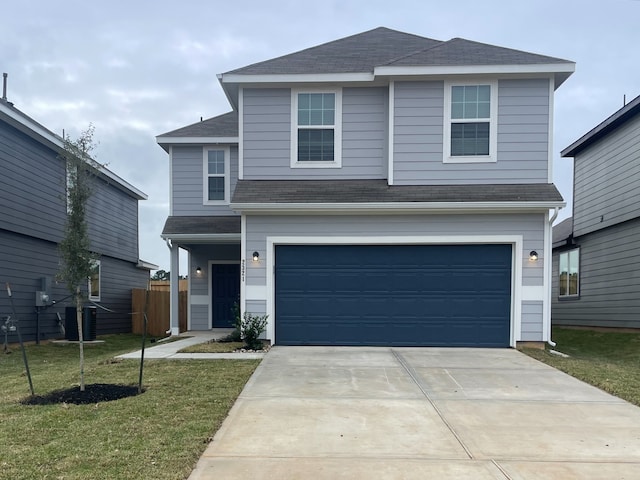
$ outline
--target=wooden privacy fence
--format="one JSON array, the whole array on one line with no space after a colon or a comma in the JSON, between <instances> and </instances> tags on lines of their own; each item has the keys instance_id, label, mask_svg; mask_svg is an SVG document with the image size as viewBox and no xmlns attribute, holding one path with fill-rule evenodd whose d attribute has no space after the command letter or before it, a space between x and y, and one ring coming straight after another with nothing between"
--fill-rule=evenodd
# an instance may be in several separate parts
<instances>
[{"instance_id":1,"label":"wooden privacy fence","mask_svg":"<svg viewBox=\"0 0 640 480\"><path fill-rule=\"evenodd\" d=\"M166 291L162 291L150 290L148 293L149 297L147 311L147 317L148 321L147 330L148 335L156 337L166 337L166 332L170 327L170 292ZM132 307L133 311L132 320L132 332L135 334L142 334L144 323L143 315L145 306L147 290L143 289L132 289ZM179 329L182 333L187 330L187 292L182 290L179 294Z\"/></svg>"}]
</instances>

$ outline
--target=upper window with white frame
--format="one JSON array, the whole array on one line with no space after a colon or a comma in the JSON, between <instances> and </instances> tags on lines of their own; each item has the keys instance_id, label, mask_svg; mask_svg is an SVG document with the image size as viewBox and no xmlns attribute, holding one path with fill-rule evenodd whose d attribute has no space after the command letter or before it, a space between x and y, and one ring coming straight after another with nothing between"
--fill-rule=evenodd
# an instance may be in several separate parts
<instances>
[{"instance_id":1,"label":"upper window with white frame","mask_svg":"<svg viewBox=\"0 0 640 480\"><path fill-rule=\"evenodd\" d=\"M292 90L292 113L291 166L312 168L325 167L333 168L341 166L341 90L324 91L312 91Z\"/></svg>"},{"instance_id":2,"label":"upper window with white frame","mask_svg":"<svg viewBox=\"0 0 640 480\"><path fill-rule=\"evenodd\" d=\"M487 82L468 84L460 84L445 82L445 89L444 159L444 163L495 162L497 149L497 82Z\"/></svg>"},{"instance_id":3,"label":"upper window with white frame","mask_svg":"<svg viewBox=\"0 0 640 480\"><path fill-rule=\"evenodd\" d=\"M211 148L204 148L204 180L203 191L204 193L203 204L214 204L229 203L230 188L229 165L229 149L222 147Z\"/></svg>"},{"instance_id":4,"label":"upper window with white frame","mask_svg":"<svg viewBox=\"0 0 640 480\"><path fill-rule=\"evenodd\" d=\"M580 249L576 248L559 254L559 298L575 297L579 297L579 271Z\"/></svg>"}]
</instances>

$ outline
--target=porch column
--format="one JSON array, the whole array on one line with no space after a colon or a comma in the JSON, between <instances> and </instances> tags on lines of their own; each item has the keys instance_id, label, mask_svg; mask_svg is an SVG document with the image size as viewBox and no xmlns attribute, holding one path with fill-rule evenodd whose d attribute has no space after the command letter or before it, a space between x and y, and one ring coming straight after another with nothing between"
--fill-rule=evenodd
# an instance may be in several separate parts
<instances>
[{"instance_id":1,"label":"porch column","mask_svg":"<svg viewBox=\"0 0 640 480\"><path fill-rule=\"evenodd\" d=\"M179 327L179 249L178 245L172 244L170 248L170 332L172 336L180 334Z\"/></svg>"}]
</instances>

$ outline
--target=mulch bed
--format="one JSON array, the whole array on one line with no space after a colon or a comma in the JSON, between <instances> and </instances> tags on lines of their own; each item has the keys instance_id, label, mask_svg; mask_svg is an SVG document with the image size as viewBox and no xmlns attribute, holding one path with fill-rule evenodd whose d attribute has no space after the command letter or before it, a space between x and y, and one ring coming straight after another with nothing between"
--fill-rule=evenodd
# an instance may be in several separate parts
<instances>
[{"instance_id":1,"label":"mulch bed","mask_svg":"<svg viewBox=\"0 0 640 480\"><path fill-rule=\"evenodd\" d=\"M75 404L79 405L84 404L91 404L116 400L138 395L138 386L117 384L102 384L98 383L85 385L85 391L80 391L80 387L75 387L51 392L44 395L39 395L31 396L21 402L23 405L47 405L67 403Z\"/></svg>"}]
</instances>

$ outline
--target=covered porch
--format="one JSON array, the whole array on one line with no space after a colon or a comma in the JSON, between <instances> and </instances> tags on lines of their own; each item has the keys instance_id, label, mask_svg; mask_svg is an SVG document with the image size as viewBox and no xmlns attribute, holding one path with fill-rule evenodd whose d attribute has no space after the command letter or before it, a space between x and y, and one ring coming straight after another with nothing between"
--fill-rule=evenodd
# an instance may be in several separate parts
<instances>
[{"instance_id":1,"label":"covered porch","mask_svg":"<svg viewBox=\"0 0 640 480\"><path fill-rule=\"evenodd\" d=\"M169 216L163 229L162 236L170 250L170 335L179 335L179 275L186 275L188 280L187 309L187 331L202 331L214 328L233 328L234 311L240 300L241 221L239 216ZM188 253L187 272L180 272L180 248Z\"/></svg>"}]
</instances>

